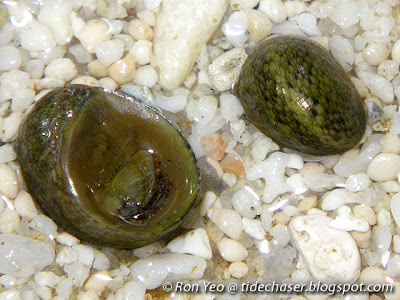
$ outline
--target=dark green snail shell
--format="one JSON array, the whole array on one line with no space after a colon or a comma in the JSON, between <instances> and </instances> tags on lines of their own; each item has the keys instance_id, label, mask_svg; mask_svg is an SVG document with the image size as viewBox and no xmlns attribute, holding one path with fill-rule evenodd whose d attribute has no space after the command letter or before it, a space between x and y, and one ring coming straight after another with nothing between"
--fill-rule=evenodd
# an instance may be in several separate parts
<instances>
[{"instance_id":1,"label":"dark green snail shell","mask_svg":"<svg viewBox=\"0 0 400 300\"><path fill-rule=\"evenodd\" d=\"M273 139L278 145L308 154L317 155L329 155L342 153L356 146L363 136L366 128L367 118L363 103L358 93L347 74L331 54L319 45L305 38L288 35L281 35L272 38L268 38L256 47L249 56L242 68L238 82L235 86L234 91L244 107L248 119L262 132Z\"/></svg>"},{"instance_id":2,"label":"dark green snail shell","mask_svg":"<svg viewBox=\"0 0 400 300\"><path fill-rule=\"evenodd\" d=\"M61 227L81 239L98 245L122 248L136 248L163 239L168 239L176 235L185 217L195 203L199 189L199 171L193 153L177 127L156 111L136 99L119 95L101 88L82 85L72 85L53 91L43 97L29 114L21 129L16 145L16 150L24 178L29 191L45 213Z\"/></svg>"}]
</instances>

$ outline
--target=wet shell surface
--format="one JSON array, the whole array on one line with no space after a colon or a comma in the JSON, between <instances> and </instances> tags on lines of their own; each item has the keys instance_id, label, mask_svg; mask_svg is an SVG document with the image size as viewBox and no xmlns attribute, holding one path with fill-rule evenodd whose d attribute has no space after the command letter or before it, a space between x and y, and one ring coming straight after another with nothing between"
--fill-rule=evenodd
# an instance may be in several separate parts
<instances>
[{"instance_id":1,"label":"wet shell surface","mask_svg":"<svg viewBox=\"0 0 400 300\"><path fill-rule=\"evenodd\" d=\"M199 171L192 150L176 126L159 113L138 100L96 87L81 85L71 85L64 88L54 90L43 97L29 114L21 129L16 145L16 150L27 187L44 212L65 230L90 243L121 248L136 248L163 239L168 239L177 234L184 219L195 203L199 189Z\"/></svg>"},{"instance_id":2,"label":"wet shell surface","mask_svg":"<svg viewBox=\"0 0 400 300\"><path fill-rule=\"evenodd\" d=\"M331 54L319 45L305 38L288 35L282 35L269 38L259 44L249 56L243 67L238 81L234 89L235 93L241 101L249 120L261 131L281 146L307 154L323 156L342 153L356 146L363 136L366 128L367 118L363 103L358 93L347 74Z\"/></svg>"}]
</instances>

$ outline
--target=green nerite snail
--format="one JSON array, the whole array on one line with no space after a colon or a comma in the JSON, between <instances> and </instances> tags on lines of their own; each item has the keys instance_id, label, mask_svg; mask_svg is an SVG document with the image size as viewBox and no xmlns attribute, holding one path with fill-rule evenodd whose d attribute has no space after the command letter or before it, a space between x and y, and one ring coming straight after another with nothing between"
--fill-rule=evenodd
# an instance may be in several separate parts
<instances>
[{"instance_id":1,"label":"green nerite snail","mask_svg":"<svg viewBox=\"0 0 400 300\"><path fill-rule=\"evenodd\" d=\"M271 138L282 147L289 148L303 153L315 155L329 155L342 153L356 146L363 136L366 128L367 119L362 100L347 74L331 54L319 45L307 39L290 35L282 35L267 39L257 46L249 56L242 68L239 79L235 87L235 93L241 101L249 119L258 129Z\"/></svg>"},{"instance_id":2,"label":"green nerite snail","mask_svg":"<svg viewBox=\"0 0 400 300\"><path fill-rule=\"evenodd\" d=\"M23 175L29 191L47 215L53 219L59 226L83 240L99 245L123 248L133 248L142 246L161 239L168 239L176 234L185 217L195 202L199 189L199 171L193 154L187 142L173 124L160 114L138 100L96 87L80 85L72 85L53 91L43 97L28 116L21 129L16 145L16 149Z\"/></svg>"}]
</instances>

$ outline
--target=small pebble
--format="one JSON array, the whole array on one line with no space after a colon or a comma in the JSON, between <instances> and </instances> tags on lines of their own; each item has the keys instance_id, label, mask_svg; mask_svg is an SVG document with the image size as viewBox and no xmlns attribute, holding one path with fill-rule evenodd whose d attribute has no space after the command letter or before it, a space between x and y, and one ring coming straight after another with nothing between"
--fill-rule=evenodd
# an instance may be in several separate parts
<instances>
[{"instance_id":1,"label":"small pebble","mask_svg":"<svg viewBox=\"0 0 400 300\"><path fill-rule=\"evenodd\" d=\"M126 283L125 288L125 299L146 299L145 295L146 293L146 289L145 285L139 282L131 282L133 281Z\"/></svg>"},{"instance_id":2,"label":"small pebble","mask_svg":"<svg viewBox=\"0 0 400 300\"><path fill-rule=\"evenodd\" d=\"M355 216L364 220L368 222L369 226L370 224L371 226L376 224L377 220L375 213L371 207L370 206L362 205L357 205L353 208L353 212Z\"/></svg>"},{"instance_id":3,"label":"small pebble","mask_svg":"<svg viewBox=\"0 0 400 300\"><path fill-rule=\"evenodd\" d=\"M71 264L65 265L64 268L65 273L67 274L69 278L71 278L73 283L75 287L82 287L85 281L88 277L90 272L90 268L82 263L78 261L76 261Z\"/></svg>"},{"instance_id":4,"label":"small pebble","mask_svg":"<svg viewBox=\"0 0 400 300\"><path fill-rule=\"evenodd\" d=\"M110 261L107 256L103 253L97 250L95 250L95 255L93 265L93 269L97 270L102 271L106 270L110 268Z\"/></svg>"},{"instance_id":5,"label":"small pebble","mask_svg":"<svg viewBox=\"0 0 400 300\"><path fill-rule=\"evenodd\" d=\"M34 239L24 237L12 234L0 234L0 272L4 274L19 277L28 277L35 273L40 271L44 268L52 263L54 258L54 251L52 247L49 243L34 240Z\"/></svg>"},{"instance_id":6,"label":"small pebble","mask_svg":"<svg viewBox=\"0 0 400 300\"><path fill-rule=\"evenodd\" d=\"M30 74L30 77L33 79L38 79L42 77L43 75L45 65L44 64L40 59L31 59L33 60L29 60L24 66L24 71Z\"/></svg>"},{"instance_id":7,"label":"small pebble","mask_svg":"<svg viewBox=\"0 0 400 300\"><path fill-rule=\"evenodd\" d=\"M52 48L56 47L56 42L51 32L48 27L44 25L33 19L28 26L27 26L20 31L20 35L21 47L28 51L41 51Z\"/></svg>"},{"instance_id":8,"label":"small pebble","mask_svg":"<svg viewBox=\"0 0 400 300\"><path fill-rule=\"evenodd\" d=\"M195 255L203 258L209 261L212 257L212 252L208 236L206 231L202 228L198 228L189 232L184 235L179 236L168 243L167 248L172 252L179 253L183 253Z\"/></svg>"},{"instance_id":9,"label":"small pebble","mask_svg":"<svg viewBox=\"0 0 400 300\"><path fill-rule=\"evenodd\" d=\"M400 64L400 39L398 39L394 44L392 48L391 55L392 59L396 61L396 62Z\"/></svg>"},{"instance_id":10,"label":"small pebble","mask_svg":"<svg viewBox=\"0 0 400 300\"><path fill-rule=\"evenodd\" d=\"M148 25L141 20L137 19L136 19L134 20L133 20L129 23L128 32L135 40L147 40L151 41L153 39L154 33L153 29Z\"/></svg>"},{"instance_id":11,"label":"small pebble","mask_svg":"<svg viewBox=\"0 0 400 300\"><path fill-rule=\"evenodd\" d=\"M31 222L29 223L29 227L49 237L50 239L54 239L57 234L57 225L48 217L44 215L40 214L40 215L35 216Z\"/></svg>"},{"instance_id":12,"label":"small pebble","mask_svg":"<svg viewBox=\"0 0 400 300\"><path fill-rule=\"evenodd\" d=\"M145 65L149 63L150 63L152 54L152 46L153 46L152 42L147 40L142 39L137 41L136 41L132 47L131 49L130 47L129 54L130 54L136 58L136 61L138 65Z\"/></svg>"},{"instance_id":13,"label":"small pebble","mask_svg":"<svg viewBox=\"0 0 400 300\"><path fill-rule=\"evenodd\" d=\"M243 114L244 110L238 99L233 95L231 94L221 94L219 98L221 110L222 115L226 121L231 122L237 121Z\"/></svg>"},{"instance_id":14,"label":"small pebble","mask_svg":"<svg viewBox=\"0 0 400 300\"><path fill-rule=\"evenodd\" d=\"M76 45L69 47L68 52L72 54L76 60L78 64L85 64L90 63L93 59L93 55L86 50L81 44L76 44Z\"/></svg>"},{"instance_id":15,"label":"small pebble","mask_svg":"<svg viewBox=\"0 0 400 300\"><path fill-rule=\"evenodd\" d=\"M72 248L77 254L77 260L87 266L91 267L93 263L95 256L94 250L90 247L85 245L80 244L72 246Z\"/></svg>"},{"instance_id":16,"label":"small pebble","mask_svg":"<svg viewBox=\"0 0 400 300\"><path fill-rule=\"evenodd\" d=\"M36 283L40 286L47 286L53 288L58 285L59 280L59 276L56 275L52 272L47 272L39 272L34 275L34 279Z\"/></svg>"},{"instance_id":17,"label":"small pebble","mask_svg":"<svg viewBox=\"0 0 400 300\"><path fill-rule=\"evenodd\" d=\"M124 44L122 40L118 39L115 39L107 41L103 41L97 44L95 48L95 53L98 59L103 65L107 67L116 62L123 56L124 52Z\"/></svg>"},{"instance_id":18,"label":"small pebble","mask_svg":"<svg viewBox=\"0 0 400 300\"><path fill-rule=\"evenodd\" d=\"M103 77L107 77L109 72L108 68L101 63L98 59L91 61L87 66L89 73L93 76L98 78Z\"/></svg>"},{"instance_id":19,"label":"small pebble","mask_svg":"<svg viewBox=\"0 0 400 300\"><path fill-rule=\"evenodd\" d=\"M172 253L165 254L160 254L152 256L148 258L140 259L134 262L131 267L131 275L133 280L140 282L145 285L146 289L154 289L162 285L164 281L174 282L186 280L197 280L203 277L206 266L206 261L202 258L192 255Z\"/></svg>"},{"instance_id":20,"label":"small pebble","mask_svg":"<svg viewBox=\"0 0 400 300\"><path fill-rule=\"evenodd\" d=\"M133 79L135 75L136 68L135 63L136 65L136 61L135 58L131 55L129 55L125 57L112 64L109 69L109 75L113 80L119 84L123 84L130 83Z\"/></svg>"},{"instance_id":21,"label":"small pebble","mask_svg":"<svg viewBox=\"0 0 400 300\"><path fill-rule=\"evenodd\" d=\"M215 223L219 228L223 232L228 236L233 239L238 240L242 231L242 222L239 213L233 210L229 209L209 209L211 221Z\"/></svg>"},{"instance_id":22,"label":"small pebble","mask_svg":"<svg viewBox=\"0 0 400 300\"><path fill-rule=\"evenodd\" d=\"M66 58L61 58L53 60L47 67L46 67L44 72L46 77L50 77L58 79L65 81L69 81L73 79L78 75L78 71L74 63L70 59Z\"/></svg>"},{"instance_id":23,"label":"small pebble","mask_svg":"<svg viewBox=\"0 0 400 300\"><path fill-rule=\"evenodd\" d=\"M329 18L343 29L346 29L358 23L359 21L359 14L357 6L352 2L345 2L347 3L342 3L338 5L333 9L329 15Z\"/></svg>"},{"instance_id":24,"label":"small pebble","mask_svg":"<svg viewBox=\"0 0 400 300\"><path fill-rule=\"evenodd\" d=\"M109 77L105 77L98 80L101 86L102 87L109 90L114 91L118 88L118 84L111 78Z\"/></svg>"},{"instance_id":25,"label":"small pebble","mask_svg":"<svg viewBox=\"0 0 400 300\"><path fill-rule=\"evenodd\" d=\"M287 17L287 13L286 8L282 1L280 0L260 0L259 6L259 10L267 15L270 20L275 23L280 23L284 21Z\"/></svg>"},{"instance_id":26,"label":"small pebble","mask_svg":"<svg viewBox=\"0 0 400 300\"><path fill-rule=\"evenodd\" d=\"M79 239L78 239L72 235L66 232L65 232L58 234L56 238L57 242L59 243L70 247L76 245L80 243Z\"/></svg>"},{"instance_id":27,"label":"small pebble","mask_svg":"<svg viewBox=\"0 0 400 300\"><path fill-rule=\"evenodd\" d=\"M15 46L9 45L5 45L0 47L0 70L3 71L8 71L16 69L19 69L22 63L21 55L19 50Z\"/></svg>"},{"instance_id":28,"label":"small pebble","mask_svg":"<svg viewBox=\"0 0 400 300\"><path fill-rule=\"evenodd\" d=\"M374 67L378 66L388 58L389 52L385 44L379 43L370 43L363 51L363 56L365 60L369 65Z\"/></svg>"},{"instance_id":29,"label":"small pebble","mask_svg":"<svg viewBox=\"0 0 400 300\"><path fill-rule=\"evenodd\" d=\"M33 102L35 97L35 93L33 90L29 89L24 89L16 92L12 100L11 110L15 112L23 112L32 105Z\"/></svg>"},{"instance_id":30,"label":"small pebble","mask_svg":"<svg viewBox=\"0 0 400 300\"><path fill-rule=\"evenodd\" d=\"M232 277L237 278L241 278L247 275L248 271L248 267L246 263L244 262L232 262L228 269Z\"/></svg>"},{"instance_id":31,"label":"small pebble","mask_svg":"<svg viewBox=\"0 0 400 300\"><path fill-rule=\"evenodd\" d=\"M63 266L67 264L70 264L76 261L77 261L78 257L77 253L71 248L69 247L63 247L58 253L56 260L56 263L62 267Z\"/></svg>"},{"instance_id":32,"label":"small pebble","mask_svg":"<svg viewBox=\"0 0 400 300\"><path fill-rule=\"evenodd\" d=\"M378 74L387 77L392 76L396 76L399 72L399 64L397 61L393 60L385 60L379 65L378 70Z\"/></svg>"},{"instance_id":33,"label":"small pebble","mask_svg":"<svg viewBox=\"0 0 400 300\"><path fill-rule=\"evenodd\" d=\"M366 173L358 173L352 175L348 177L345 184L346 184L346 189L350 192L358 192L364 190L370 186L371 182L370 178L369 177Z\"/></svg>"},{"instance_id":34,"label":"small pebble","mask_svg":"<svg viewBox=\"0 0 400 300\"><path fill-rule=\"evenodd\" d=\"M260 198L250 187L246 186L244 188L235 192L232 198L232 204L235 210L243 216L250 219L254 219L258 215L262 214L262 210Z\"/></svg>"},{"instance_id":35,"label":"small pebble","mask_svg":"<svg viewBox=\"0 0 400 300\"><path fill-rule=\"evenodd\" d=\"M16 154L12 145L10 144L6 144L2 146L0 146L0 163L5 163L10 162L16 159Z\"/></svg>"},{"instance_id":36,"label":"small pebble","mask_svg":"<svg viewBox=\"0 0 400 300\"><path fill-rule=\"evenodd\" d=\"M151 88L157 83L158 79L158 75L156 71L152 66L148 65L137 67L135 75L133 79L133 83L137 85L144 86Z\"/></svg>"},{"instance_id":37,"label":"small pebble","mask_svg":"<svg viewBox=\"0 0 400 300\"><path fill-rule=\"evenodd\" d=\"M261 240L265 239L266 233L264 229L263 229L260 221L258 220L254 220L247 218L243 217L242 220L244 231L250 236L257 240Z\"/></svg>"},{"instance_id":38,"label":"small pebble","mask_svg":"<svg viewBox=\"0 0 400 300\"><path fill-rule=\"evenodd\" d=\"M7 197L11 198L15 198L17 196L19 188L18 181L14 168L13 170L8 164L3 163L1 164L0 165L0 192Z\"/></svg>"},{"instance_id":39,"label":"small pebble","mask_svg":"<svg viewBox=\"0 0 400 300\"><path fill-rule=\"evenodd\" d=\"M210 191L207 191L204 195L204 196L200 204L200 214L201 216L205 216L207 212L207 210L211 208L215 201L216 201L217 197L214 192Z\"/></svg>"},{"instance_id":40,"label":"small pebble","mask_svg":"<svg viewBox=\"0 0 400 300\"><path fill-rule=\"evenodd\" d=\"M393 238L393 242L392 240L393 245L393 249L396 253L400 253L400 236L398 235L394 235Z\"/></svg>"},{"instance_id":41,"label":"small pebble","mask_svg":"<svg viewBox=\"0 0 400 300\"><path fill-rule=\"evenodd\" d=\"M99 20L92 20L85 24L85 25L79 33L78 37L83 47L90 53L95 53L96 47L100 42L110 40L111 36L110 27L106 22Z\"/></svg>"},{"instance_id":42,"label":"small pebble","mask_svg":"<svg viewBox=\"0 0 400 300\"><path fill-rule=\"evenodd\" d=\"M399 135L395 135L390 133L386 133L379 141L379 142L382 148L382 152L389 153L391 153L399 155L400 153L400 139Z\"/></svg>"},{"instance_id":43,"label":"small pebble","mask_svg":"<svg viewBox=\"0 0 400 300\"><path fill-rule=\"evenodd\" d=\"M17 210L12 210L7 207L1 212L0 217L0 233L13 233L17 231L20 225L20 217L16 211Z\"/></svg>"},{"instance_id":44,"label":"small pebble","mask_svg":"<svg viewBox=\"0 0 400 300\"><path fill-rule=\"evenodd\" d=\"M201 138L201 144L203 152L206 156L214 160L218 161L222 159L224 157L227 144L225 140L222 135L215 133L214 134L208 135Z\"/></svg>"},{"instance_id":45,"label":"small pebble","mask_svg":"<svg viewBox=\"0 0 400 300\"><path fill-rule=\"evenodd\" d=\"M385 209L380 209L377 214L377 222L378 226L386 226L386 227L391 225L392 223L390 212Z\"/></svg>"},{"instance_id":46,"label":"small pebble","mask_svg":"<svg viewBox=\"0 0 400 300\"><path fill-rule=\"evenodd\" d=\"M95 78L91 76L83 75L82 76L78 76L78 77L71 81L71 84L82 84L92 86L100 86L100 85L99 81Z\"/></svg>"},{"instance_id":47,"label":"small pebble","mask_svg":"<svg viewBox=\"0 0 400 300\"><path fill-rule=\"evenodd\" d=\"M246 248L240 242L224 237L223 237L219 243L218 242L217 247L220 253L221 257L225 260L229 262L238 262L243 260L248 256L248 252Z\"/></svg>"},{"instance_id":48,"label":"small pebble","mask_svg":"<svg viewBox=\"0 0 400 300\"><path fill-rule=\"evenodd\" d=\"M298 209L302 212L306 212L313 208L317 207L318 203L318 197L316 196L309 196L304 199L299 201L298 205Z\"/></svg>"},{"instance_id":49,"label":"small pebble","mask_svg":"<svg viewBox=\"0 0 400 300\"><path fill-rule=\"evenodd\" d=\"M371 179L378 182L397 179L400 173L400 156L392 153L381 153L376 156L369 165L368 168L367 173Z\"/></svg>"}]
</instances>

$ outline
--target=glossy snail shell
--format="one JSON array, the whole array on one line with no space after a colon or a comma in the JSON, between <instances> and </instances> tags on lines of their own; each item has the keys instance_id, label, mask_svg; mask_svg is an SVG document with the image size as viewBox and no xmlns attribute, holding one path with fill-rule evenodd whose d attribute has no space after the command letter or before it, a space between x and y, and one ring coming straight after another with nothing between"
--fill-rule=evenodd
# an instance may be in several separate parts
<instances>
[{"instance_id":1,"label":"glossy snail shell","mask_svg":"<svg viewBox=\"0 0 400 300\"><path fill-rule=\"evenodd\" d=\"M72 85L47 93L35 106L22 126L16 145L16 150L24 178L29 191L45 213L61 227L81 239L97 245L125 248L136 248L163 239L168 239L176 235L183 221L196 201L200 183L199 170L191 148L176 126L154 109L135 99L96 87L81 85Z\"/></svg>"}]
</instances>

